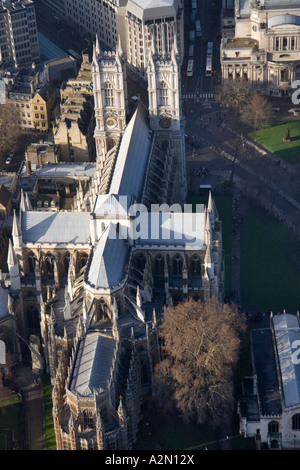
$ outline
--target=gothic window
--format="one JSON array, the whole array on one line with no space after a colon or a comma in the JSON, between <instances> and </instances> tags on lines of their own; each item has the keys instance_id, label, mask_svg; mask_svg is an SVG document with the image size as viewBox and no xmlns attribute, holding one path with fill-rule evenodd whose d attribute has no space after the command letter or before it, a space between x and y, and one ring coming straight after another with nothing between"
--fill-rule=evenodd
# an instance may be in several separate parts
<instances>
[{"instance_id":1,"label":"gothic window","mask_svg":"<svg viewBox=\"0 0 300 470\"><path fill-rule=\"evenodd\" d=\"M93 427L93 417L91 412L89 411L85 411L84 409L83 413L84 427L85 429L89 429Z\"/></svg>"},{"instance_id":2,"label":"gothic window","mask_svg":"<svg viewBox=\"0 0 300 470\"><path fill-rule=\"evenodd\" d=\"M145 255L142 253L140 253L137 257L137 267L142 271L143 271L145 267L146 261Z\"/></svg>"},{"instance_id":3,"label":"gothic window","mask_svg":"<svg viewBox=\"0 0 300 470\"><path fill-rule=\"evenodd\" d=\"M167 85L163 80L160 84L159 90L160 104L162 106L167 106L169 105L168 92L168 87Z\"/></svg>"},{"instance_id":4,"label":"gothic window","mask_svg":"<svg viewBox=\"0 0 300 470\"><path fill-rule=\"evenodd\" d=\"M178 275L182 274L183 262L181 257L178 253L174 256L173 261L173 273L174 275Z\"/></svg>"},{"instance_id":5,"label":"gothic window","mask_svg":"<svg viewBox=\"0 0 300 470\"><path fill-rule=\"evenodd\" d=\"M292 420L292 429L295 430L300 430L300 413L293 415Z\"/></svg>"},{"instance_id":6,"label":"gothic window","mask_svg":"<svg viewBox=\"0 0 300 470\"><path fill-rule=\"evenodd\" d=\"M80 266L81 268L85 266L87 264L88 256L87 254L83 254L80 261Z\"/></svg>"},{"instance_id":7,"label":"gothic window","mask_svg":"<svg viewBox=\"0 0 300 470\"><path fill-rule=\"evenodd\" d=\"M269 422L268 427L268 432L271 433L278 433L279 431L279 426L278 422L273 420L274 421Z\"/></svg>"},{"instance_id":8,"label":"gothic window","mask_svg":"<svg viewBox=\"0 0 300 470\"><path fill-rule=\"evenodd\" d=\"M155 259L155 274L158 275L163 275L164 273L164 260L162 255L160 254L158 254Z\"/></svg>"},{"instance_id":9,"label":"gothic window","mask_svg":"<svg viewBox=\"0 0 300 470\"><path fill-rule=\"evenodd\" d=\"M67 253L64 258L64 263L65 273L67 273L69 268L70 260L70 255L71 254Z\"/></svg>"},{"instance_id":10,"label":"gothic window","mask_svg":"<svg viewBox=\"0 0 300 470\"><path fill-rule=\"evenodd\" d=\"M31 252L28 257L28 269L30 273L34 273L35 269L35 265L36 259L33 253Z\"/></svg>"},{"instance_id":11,"label":"gothic window","mask_svg":"<svg viewBox=\"0 0 300 470\"><path fill-rule=\"evenodd\" d=\"M50 254L47 254L45 259L46 265L46 274L53 274L54 272L54 256Z\"/></svg>"},{"instance_id":12,"label":"gothic window","mask_svg":"<svg viewBox=\"0 0 300 470\"><path fill-rule=\"evenodd\" d=\"M27 323L29 329L38 329L40 325L39 316L39 314L37 308L33 306L29 306L26 311Z\"/></svg>"},{"instance_id":13,"label":"gothic window","mask_svg":"<svg viewBox=\"0 0 300 470\"><path fill-rule=\"evenodd\" d=\"M192 257L191 264L191 275L193 276L197 276L201 275L201 263L199 257L200 256L195 255Z\"/></svg>"},{"instance_id":14,"label":"gothic window","mask_svg":"<svg viewBox=\"0 0 300 470\"><path fill-rule=\"evenodd\" d=\"M109 139L107 142L107 149L108 151L112 149L116 144L114 140L115 139Z\"/></svg>"},{"instance_id":15,"label":"gothic window","mask_svg":"<svg viewBox=\"0 0 300 470\"><path fill-rule=\"evenodd\" d=\"M110 82L106 82L104 85L104 105L110 107L114 107L115 105L114 94L114 90L112 85Z\"/></svg>"}]
</instances>

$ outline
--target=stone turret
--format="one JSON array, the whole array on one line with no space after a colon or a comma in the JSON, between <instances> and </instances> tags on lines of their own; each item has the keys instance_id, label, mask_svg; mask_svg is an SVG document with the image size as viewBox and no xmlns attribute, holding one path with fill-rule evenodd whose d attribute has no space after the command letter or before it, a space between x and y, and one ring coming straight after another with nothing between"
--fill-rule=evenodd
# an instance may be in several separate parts
<instances>
[{"instance_id":1,"label":"stone turret","mask_svg":"<svg viewBox=\"0 0 300 470\"><path fill-rule=\"evenodd\" d=\"M14 249L11 239L10 238L9 243L8 254L7 261L10 279L11 290L14 291L19 291L21 286L20 279L20 274L18 262Z\"/></svg>"}]
</instances>

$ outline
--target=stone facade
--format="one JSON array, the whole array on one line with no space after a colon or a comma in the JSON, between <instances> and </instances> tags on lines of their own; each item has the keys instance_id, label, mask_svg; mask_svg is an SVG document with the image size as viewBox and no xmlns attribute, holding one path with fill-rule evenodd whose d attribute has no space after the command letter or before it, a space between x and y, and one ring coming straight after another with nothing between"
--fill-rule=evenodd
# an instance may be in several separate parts
<instances>
[{"instance_id":1,"label":"stone facade","mask_svg":"<svg viewBox=\"0 0 300 470\"><path fill-rule=\"evenodd\" d=\"M245 80L252 84L263 93L278 96L290 96L293 92L292 83L300 78L300 57L299 53L300 39L300 9L297 1L290 2L269 0L245 2L244 0L236 0L234 8L223 8L222 29L223 37L221 41L221 68L223 81L230 80Z\"/></svg>"},{"instance_id":2,"label":"stone facade","mask_svg":"<svg viewBox=\"0 0 300 470\"><path fill-rule=\"evenodd\" d=\"M186 197L184 123L181 111L179 54L175 43L171 52L163 54L153 50L149 68L149 108L139 100L133 109L128 109L126 83L125 60L120 42L115 52L102 52L97 40L94 46L92 70L96 128L94 133L97 152L95 170L89 182L79 188L75 198L73 211L59 211L55 213L33 211L23 192L19 216L14 212L13 241L10 245L9 261L10 289L16 298L20 295L22 336L38 335L40 339L40 361L50 375L53 386L53 414L57 448L62 450L101 449L131 449L136 439L141 404L145 394L151 393L155 365L160 359L159 326L165 306L193 298L207 301L213 296L221 300L223 296L224 273L221 223L211 193L207 205L199 215L199 225L195 244L191 243L182 226L181 238L177 238L179 226L167 236L153 237L151 230L134 238L129 230L141 215L133 212L134 206L148 210L155 204L159 222L175 209L180 215ZM153 228L152 220L146 211L143 221Z\"/></svg>"}]
</instances>

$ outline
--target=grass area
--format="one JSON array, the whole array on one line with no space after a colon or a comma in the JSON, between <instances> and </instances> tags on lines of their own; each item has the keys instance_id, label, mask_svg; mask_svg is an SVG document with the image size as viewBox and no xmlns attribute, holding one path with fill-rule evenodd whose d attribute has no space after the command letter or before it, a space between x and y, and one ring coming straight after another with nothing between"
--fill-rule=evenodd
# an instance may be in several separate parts
<instances>
[{"instance_id":1,"label":"grass area","mask_svg":"<svg viewBox=\"0 0 300 470\"><path fill-rule=\"evenodd\" d=\"M231 280L231 264L232 238L231 240L232 232L232 196L229 194L224 195L212 194L219 214L219 217L222 222L222 233L223 247L225 259L225 293L229 294L231 287L230 288ZM208 191L204 191L198 194L190 194L187 199L187 204L193 204L193 209L195 210L197 204L202 204L207 205L208 197Z\"/></svg>"},{"instance_id":2,"label":"grass area","mask_svg":"<svg viewBox=\"0 0 300 470\"><path fill-rule=\"evenodd\" d=\"M45 446L45 450L56 450L56 444L52 412L52 387L49 376L45 373L42 378L43 390L44 412L44 430Z\"/></svg>"},{"instance_id":3,"label":"grass area","mask_svg":"<svg viewBox=\"0 0 300 470\"><path fill-rule=\"evenodd\" d=\"M275 314L284 309L288 312L295 313L300 307L300 293L299 289L300 277L300 247L292 232L275 218L251 202L247 214L244 218L241 252L241 299L243 307L251 311L271 311Z\"/></svg>"},{"instance_id":4,"label":"grass area","mask_svg":"<svg viewBox=\"0 0 300 470\"><path fill-rule=\"evenodd\" d=\"M207 425L198 425L195 423L185 423L177 411L162 415L161 411L157 409L155 398L149 396L145 398L142 408L142 418L139 425L138 439L135 446L136 450L153 450L158 446L163 450L203 450L207 447L207 450L222 450L222 442L226 441L226 436L220 434L220 430L214 429ZM238 433L230 439L230 443L233 449L254 449L254 440L241 438Z\"/></svg>"},{"instance_id":5,"label":"grass area","mask_svg":"<svg viewBox=\"0 0 300 470\"><path fill-rule=\"evenodd\" d=\"M284 121L279 121L277 122L273 122L270 127L249 133L249 136L268 150L274 153L279 157L292 164L300 162L300 121L292 121L288 122ZM291 141L289 142L284 142L283 139L285 135L287 124L289 125Z\"/></svg>"},{"instance_id":6,"label":"grass area","mask_svg":"<svg viewBox=\"0 0 300 470\"><path fill-rule=\"evenodd\" d=\"M16 394L0 397L0 429L8 430L12 430L14 439L18 439L21 432L20 420L21 412L21 408L20 397ZM6 450L6 436L0 432L0 450Z\"/></svg>"}]
</instances>

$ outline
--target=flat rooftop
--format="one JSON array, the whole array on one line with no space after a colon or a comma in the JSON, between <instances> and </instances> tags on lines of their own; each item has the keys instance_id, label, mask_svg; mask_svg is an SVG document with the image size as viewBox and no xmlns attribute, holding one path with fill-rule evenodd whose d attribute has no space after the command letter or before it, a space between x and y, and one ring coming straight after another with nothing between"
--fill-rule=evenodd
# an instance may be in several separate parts
<instances>
[{"instance_id":1,"label":"flat rooftop","mask_svg":"<svg viewBox=\"0 0 300 470\"><path fill-rule=\"evenodd\" d=\"M229 38L223 45L223 48L227 49L238 48L247 48L252 47L259 44L257 40L250 38L232 38L234 39Z\"/></svg>"},{"instance_id":2,"label":"flat rooftop","mask_svg":"<svg viewBox=\"0 0 300 470\"><path fill-rule=\"evenodd\" d=\"M175 16L178 8L178 0L129 0L127 4L127 10L135 15L135 16L144 20L148 20Z\"/></svg>"}]
</instances>

